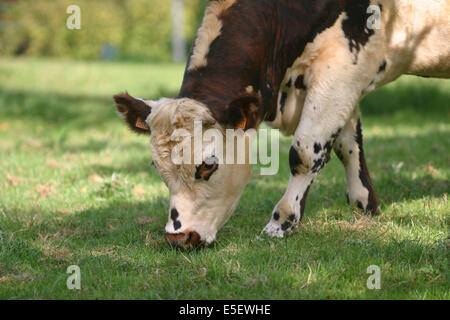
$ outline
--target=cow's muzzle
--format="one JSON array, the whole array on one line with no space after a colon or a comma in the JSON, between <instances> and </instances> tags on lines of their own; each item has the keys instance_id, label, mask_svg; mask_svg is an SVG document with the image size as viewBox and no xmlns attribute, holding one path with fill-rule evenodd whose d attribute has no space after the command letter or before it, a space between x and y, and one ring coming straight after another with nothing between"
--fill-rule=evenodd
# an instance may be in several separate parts
<instances>
[{"instance_id":1,"label":"cow's muzzle","mask_svg":"<svg viewBox=\"0 0 450 320\"><path fill-rule=\"evenodd\" d=\"M197 232L193 231L184 231L186 232L173 234L167 233L165 235L166 239L171 246L177 248L182 248L189 249L201 246L203 243L200 236Z\"/></svg>"}]
</instances>

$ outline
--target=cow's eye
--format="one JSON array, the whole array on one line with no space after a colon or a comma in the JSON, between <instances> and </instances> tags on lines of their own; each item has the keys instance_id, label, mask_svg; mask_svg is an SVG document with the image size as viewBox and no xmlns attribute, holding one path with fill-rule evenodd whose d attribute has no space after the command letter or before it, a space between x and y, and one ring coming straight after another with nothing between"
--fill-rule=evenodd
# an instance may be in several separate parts
<instances>
[{"instance_id":1,"label":"cow's eye","mask_svg":"<svg viewBox=\"0 0 450 320\"><path fill-rule=\"evenodd\" d=\"M202 179L203 180L208 181L214 172L217 171L219 165L218 162L219 162L217 158L216 157L212 157L207 159L201 164L202 165L196 167L196 171L195 178L198 180Z\"/></svg>"}]
</instances>

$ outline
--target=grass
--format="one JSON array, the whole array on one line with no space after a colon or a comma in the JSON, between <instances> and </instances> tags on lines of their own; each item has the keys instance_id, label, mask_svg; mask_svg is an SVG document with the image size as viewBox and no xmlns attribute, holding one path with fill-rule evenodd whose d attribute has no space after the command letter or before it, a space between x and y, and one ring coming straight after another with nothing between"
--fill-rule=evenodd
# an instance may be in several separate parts
<instances>
[{"instance_id":1,"label":"grass","mask_svg":"<svg viewBox=\"0 0 450 320\"><path fill-rule=\"evenodd\" d=\"M58 60L20 60L0 58L0 299L344 299L449 299L449 215L450 85L448 81L428 80L408 77L370 95L362 102L368 163L381 204L382 217L368 218L346 204L344 170L335 156L313 186L308 199L306 217L299 230L286 239L262 241L257 237L267 222L272 209L283 193L289 179L288 152L291 139L282 137L280 174L270 177L254 177L249 184L233 217L219 233L216 245L202 250L182 252L169 249L163 238L163 227L167 219L169 193L151 165L148 138L138 137L128 131L114 112L110 95L126 90L135 95L147 98L175 95L182 78L183 66L123 63L78 62ZM367 267L374 264L381 268L382 290L367 290ZM72 264L81 268L81 291L66 289L67 269Z\"/></svg>"}]
</instances>

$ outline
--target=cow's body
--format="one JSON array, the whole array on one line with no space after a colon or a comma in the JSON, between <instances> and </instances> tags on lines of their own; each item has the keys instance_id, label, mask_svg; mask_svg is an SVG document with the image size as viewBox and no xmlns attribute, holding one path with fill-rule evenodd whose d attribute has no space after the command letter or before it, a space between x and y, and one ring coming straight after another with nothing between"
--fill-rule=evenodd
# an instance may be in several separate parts
<instances>
[{"instance_id":1,"label":"cow's body","mask_svg":"<svg viewBox=\"0 0 450 320\"><path fill-rule=\"evenodd\" d=\"M361 61L357 61L361 74L357 80L367 85L367 78L370 81L363 91L360 98L405 74L429 77L448 78L450 74L450 24L448 16L450 12L450 1L435 1L436 6L431 11L429 7L434 1L388 1L372 1L381 5L381 29L374 35L370 36L367 45L362 49L366 51L367 57ZM306 96L307 81L312 77L314 67L323 63L330 63L327 58L325 62L313 61L317 50L334 50L339 38L343 38L341 25L342 21L338 20L331 28L325 31L309 44L301 55L288 70L284 76L278 96L277 116L274 121L268 121L269 125L280 130L287 135L293 134L298 126L302 109ZM299 75L304 75L304 82L300 84L300 91L290 85ZM334 57L330 61L335 64L339 63L341 68L345 66ZM378 67L374 76L374 67ZM385 26L392 26L388 31ZM351 38L343 40L351 42ZM341 48L347 45L342 43Z\"/></svg>"},{"instance_id":2,"label":"cow's body","mask_svg":"<svg viewBox=\"0 0 450 320\"><path fill-rule=\"evenodd\" d=\"M358 82L369 79L363 94L372 91L404 74L447 78L450 74L450 2L445 0L383 0L379 1L351 0L304 1L300 0L227 0L214 2L205 14L217 17L217 21L205 20L193 50L194 59L190 58L179 97L188 97L204 103L220 122L224 110L234 96L250 86L262 95L264 105L263 120L287 134L293 134L298 124L308 84L316 73L314 68L330 63L339 65L334 67L345 68L345 64L353 65L359 72ZM381 30L367 30L367 22L371 15L366 12L370 5L378 5L381 11ZM343 56L337 55L342 48L353 53L343 51ZM209 37L202 37L202 33L208 33Z\"/></svg>"},{"instance_id":3,"label":"cow's body","mask_svg":"<svg viewBox=\"0 0 450 320\"><path fill-rule=\"evenodd\" d=\"M188 63L182 87L176 101L195 101L202 112L209 113L224 128L232 127L241 129L256 128L263 121L289 135L293 134L294 138L289 157L292 175L286 193L277 205L265 230L271 236L280 237L297 225L303 216L308 190L314 179L327 162L333 148L346 167L349 201L372 214L378 213L377 200L365 162L362 141L362 132L358 103L364 95L396 79L403 74L445 78L450 77L450 0L224 0L211 1ZM367 11L372 4L381 10L379 29L368 28L368 20L376 13ZM212 233L196 231L202 239L211 242L217 230ZM170 222L165 229L170 234L181 234ZM229 211L216 227L220 227L229 216ZM189 225L190 231L196 227Z\"/></svg>"}]
</instances>

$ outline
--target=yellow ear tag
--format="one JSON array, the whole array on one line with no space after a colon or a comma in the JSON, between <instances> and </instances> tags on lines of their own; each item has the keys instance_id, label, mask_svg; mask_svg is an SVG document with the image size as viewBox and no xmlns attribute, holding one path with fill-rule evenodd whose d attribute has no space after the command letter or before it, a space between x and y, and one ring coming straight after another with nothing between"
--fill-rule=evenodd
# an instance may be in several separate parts
<instances>
[{"instance_id":1,"label":"yellow ear tag","mask_svg":"<svg viewBox=\"0 0 450 320\"><path fill-rule=\"evenodd\" d=\"M246 128L247 123L247 119L244 117L241 122L237 125L236 129L238 129L245 130Z\"/></svg>"}]
</instances>

